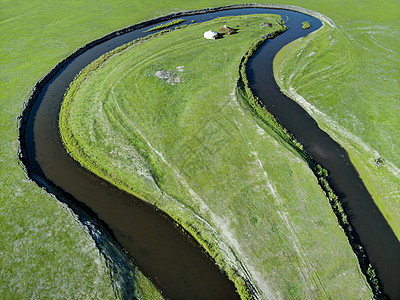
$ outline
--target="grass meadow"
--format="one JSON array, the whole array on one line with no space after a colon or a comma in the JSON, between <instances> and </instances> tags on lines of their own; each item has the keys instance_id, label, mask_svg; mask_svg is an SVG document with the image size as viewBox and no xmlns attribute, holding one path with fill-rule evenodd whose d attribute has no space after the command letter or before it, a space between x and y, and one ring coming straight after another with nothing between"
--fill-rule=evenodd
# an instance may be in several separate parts
<instances>
[{"instance_id":1,"label":"grass meadow","mask_svg":"<svg viewBox=\"0 0 400 300\"><path fill-rule=\"evenodd\" d=\"M400 5L390 1L383 1L373 14L369 11L370 6L365 2L357 13L351 10L341 12L341 15L334 19L336 27L327 26L320 32L287 45L277 56L274 63L275 76L279 84L286 94L295 99L316 119L320 126L348 151L353 162L378 206L388 221L398 238L400 237L400 157L399 153L400 143L400 132L398 128L400 112L399 82L400 56L398 52L399 38L398 34ZM385 13L380 12L384 9Z\"/></svg>"},{"instance_id":2,"label":"grass meadow","mask_svg":"<svg viewBox=\"0 0 400 300\"><path fill-rule=\"evenodd\" d=\"M208 1L202 0L194 2L174 0L168 2L127 0L69 1L46 2L40 0L18 1L2 0L0 4L0 61L1 65L0 78L0 162L0 298L99 298L110 299L118 297L113 290L108 268L87 231L67 208L27 179L18 159L18 118L33 86L43 76L59 62L81 46L108 33L144 20L176 11L239 3L237 0ZM378 6L375 1L285 1L268 2L297 5L323 13L333 19L336 25L332 33L317 33L309 40L307 48L317 46L318 38L336 37L334 42L323 42L324 47L331 46L337 50L324 54L320 51L311 50L307 61L299 55L298 67L302 75L294 81L289 81L296 91L325 115L313 114L320 124L340 141L350 153L361 175L397 234L399 192L398 131L395 126L398 122L399 87L396 83L399 76L399 57L395 47L398 43L398 19L399 5L397 1L380 1ZM304 84L316 80L324 87L316 93L315 86ZM294 71L290 64L279 71L284 76ZM257 219L249 220L260 228L264 224ZM294 49L287 53L293 58L299 53ZM286 225L279 223L270 228L276 230ZM270 158L280 165L281 156ZM380 166L378 157L383 157L384 164ZM144 277L137 276L136 281L145 281ZM335 122L339 122L340 130L335 129ZM313 181L311 173L305 180ZM336 64L343 68L337 72ZM346 65L354 67L350 71ZM295 168L299 169L300 161ZM321 223L322 228L328 225ZM247 208L243 207L243 215Z\"/></svg>"},{"instance_id":3,"label":"grass meadow","mask_svg":"<svg viewBox=\"0 0 400 300\"><path fill-rule=\"evenodd\" d=\"M86 167L120 187L153 203L178 220L195 236L224 269L240 269L221 245L225 244L242 264L259 291L261 298L297 298L301 296L312 298L368 297L370 291L357 265L357 261L342 230L338 226L331 208L307 164L300 158L267 126L255 120L254 116L236 95L239 61L253 43L264 35L282 28L280 16L262 15L219 19L201 24L197 24L140 42L100 62L95 62L79 75L67 93L60 117L61 134L71 155ZM238 33L215 41L203 39L203 33L211 28L216 31L225 25L238 29ZM261 28L260 24L266 21L272 22L273 28ZM217 233L212 235L208 231L209 224Z\"/></svg>"}]
</instances>

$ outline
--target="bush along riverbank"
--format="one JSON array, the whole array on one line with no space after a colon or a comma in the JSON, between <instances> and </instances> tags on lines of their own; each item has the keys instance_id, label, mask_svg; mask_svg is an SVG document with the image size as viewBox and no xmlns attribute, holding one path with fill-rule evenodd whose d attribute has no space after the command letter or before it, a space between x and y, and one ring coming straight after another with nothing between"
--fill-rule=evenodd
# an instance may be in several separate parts
<instances>
[{"instance_id":1,"label":"bush along riverbank","mask_svg":"<svg viewBox=\"0 0 400 300\"><path fill-rule=\"evenodd\" d=\"M259 118L262 122L271 128L277 135L281 139L292 147L292 149L306 161L316 177L321 188L325 194L337 218L339 224L345 233L351 246L359 261L360 267L368 282L373 292L376 299L387 299L383 292L381 284L376 274L375 268L371 264L364 248L360 242L357 233L349 222L348 217L340 199L332 188L328 180L328 171L314 161L311 155L305 151L303 147L290 132L280 124L274 116L263 106L258 97L254 95L249 86L249 82L246 73L246 67L248 62L253 55L265 42L268 38L272 38L284 30L272 35L266 36L255 42L243 57L239 69L239 78L237 88L237 96L243 103L244 107L251 111L255 117Z\"/></svg>"}]
</instances>

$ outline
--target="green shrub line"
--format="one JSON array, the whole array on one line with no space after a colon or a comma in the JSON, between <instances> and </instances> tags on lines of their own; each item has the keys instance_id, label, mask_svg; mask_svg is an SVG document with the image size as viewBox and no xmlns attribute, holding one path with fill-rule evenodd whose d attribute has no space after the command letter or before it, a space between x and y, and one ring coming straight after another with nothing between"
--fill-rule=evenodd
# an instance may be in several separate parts
<instances>
[{"instance_id":1,"label":"green shrub line","mask_svg":"<svg viewBox=\"0 0 400 300\"><path fill-rule=\"evenodd\" d=\"M157 26L151 28L145 31L146 32L156 31L162 29L168 28L172 26L180 24L186 21L183 19L176 19L178 20L173 20L169 22L161 24Z\"/></svg>"},{"instance_id":2,"label":"green shrub line","mask_svg":"<svg viewBox=\"0 0 400 300\"><path fill-rule=\"evenodd\" d=\"M250 88L246 72L246 67L247 63L252 56L264 43L268 38L272 38L287 29L285 25L281 30L278 30L275 34L271 34L262 38L253 44L252 46L242 58L239 69L239 78L237 86L237 96L251 112L257 118L275 132L283 141L288 143L293 149L297 153L305 160L316 177L321 188L325 194L337 218L339 224L345 233L352 248L358 259L361 270L366 278L374 294L375 299L387 299L383 292L382 286L376 274L376 270L371 264L364 248L359 241L357 233L349 222L348 217L338 196L337 196L329 183L328 176L328 171L318 164L309 153L305 151L301 143L297 141L293 135L277 121L277 119L263 106L258 97L254 95Z\"/></svg>"},{"instance_id":3,"label":"green shrub line","mask_svg":"<svg viewBox=\"0 0 400 300\"><path fill-rule=\"evenodd\" d=\"M265 42L268 38L273 38L287 29L288 28L281 23L282 27L276 31L263 37L254 43L242 58L239 68L239 77L237 89L237 95L245 104L245 108L249 109L252 114L263 121L267 125L282 139L292 147L300 156L307 160L307 155L304 151L302 146L287 129L282 126L271 113L269 113L265 107L261 104L257 96L254 95L250 88L246 73L246 67L247 63L252 56Z\"/></svg>"},{"instance_id":4,"label":"green shrub line","mask_svg":"<svg viewBox=\"0 0 400 300\"><path fill-rule=\"evenodd\" d=\"M371 265L364 248L359 241L357 237L357 234L352 226L348 221L348 217L339 198L335 193L331 187L328 180L328 172L319 165L314 163L314 165L310 165L318 180L319 184L325 193L341 227L342 227L360 263L360 267L372 289L376 299L386 299L382 291L381 285L376 275L375 268Z\"/></svg>"}]
</instances>

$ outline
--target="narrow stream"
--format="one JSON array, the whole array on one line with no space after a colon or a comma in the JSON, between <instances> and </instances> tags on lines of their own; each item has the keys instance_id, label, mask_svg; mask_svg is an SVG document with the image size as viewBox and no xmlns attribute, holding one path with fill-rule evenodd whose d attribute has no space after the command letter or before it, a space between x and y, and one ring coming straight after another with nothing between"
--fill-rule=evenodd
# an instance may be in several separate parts
<instances>
[{"instance_id":1,"label":"narrow stream","mask_svg":"<svg viewBox=\"0 0 400 300\"><path fill-rule=\"evenodd\" d=\"M329 174L328 180L333 189L340 199L352 225L356 231L354 235L358 243L364 247L371 263L376 269L379 278L382 284L384 292L392 299L400 299L400 243L384 217L377 207L355 168L352 164L347 152L327 134L319 128L314 119L297 103L284 95L276 83L273 74L273 58L280 49L287 44L287 36L294 34L289 31L283 35L277 36L272 43L269 39L250 60L246 68L251 90L277 119L304 147L304 148L314 159L318 163L328 170Z\"/></svg>"},{"instance_id":2,"label":"narrow stream","mask_svg":"<svg viewBox=\"0 0 400 300\"><path fill-rule=\"evenodd\" d=\"M207 255L189 235L185 233L165 214L131 195L121 191L98 177L85 170L66 153L59 135L58 118L64 92L79 71L103 54L130 41L147 35L145 25L151 27L155 25L147 23L129 28L88 45L70 56L39 82L23 114L20 128L21 158L27 169L28 175L40 185L58 191L82 206L90 214L101 220L117 241L126 249L137 265L163 292L164 296L173 299L238 299L234 286ZM285 21L289 18L287 31L265 45L250 62L248 71L254 90L260 97L271 112L305 145L307 150L330 172L330 180L341 193L352 223L359 234L360 238L384 285L385 291L395 299L400 293L396 293L393 281L400 282L400 247L390 228L379 212L351 164L344 150L318 129L314 121L292 101L282 96L273 78L272 67L272 60L277 51L284 45L319 28L322 24L318 19L293 11L252 7L226 10L221 9L200 14L192 14L187 19L188 24L192 19L198 22L207 21L220 16L262 13L271 13L280 14ZM307 20L312 24L312 30L301 30L301 22ZM292 123L293 119L298 119L298 123ZM175 18L184 17L176 14ZM159 19L163 22L167 19Z\"/></svg>"}]
</instances>

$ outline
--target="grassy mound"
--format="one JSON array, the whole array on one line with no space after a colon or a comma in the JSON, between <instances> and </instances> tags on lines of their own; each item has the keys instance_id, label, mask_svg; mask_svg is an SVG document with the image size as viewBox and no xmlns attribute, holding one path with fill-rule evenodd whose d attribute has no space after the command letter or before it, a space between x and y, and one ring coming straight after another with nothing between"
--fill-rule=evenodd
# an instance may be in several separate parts
<instances>
[{"instance_id":1,"label":"grassy mound","mask_svg":"<svg viewBox=\"0 0 400 300\"><path fill-rule=\"evenodd\" d=\"M79 75L67 94L60 117L61 132L68 150L82 165L120 187L156 205L168 213L192 233L233 280L241 281L236 273L251 279L262 297L309 298L365 298L370 297L370 291L360 271L356 260L326 198L309 168L287 142L255 118L235 91L240 60L252 43L269 32L280 30L280 17L263 15L225 18L191 26L136 43L124 50L93 63ZM216 30L224 25L239 29L236 34L217 40L205 40L202 32L212 29ZM267 21L273 24L272 29L259 26Z\"/></svg>"}]
</instances>

